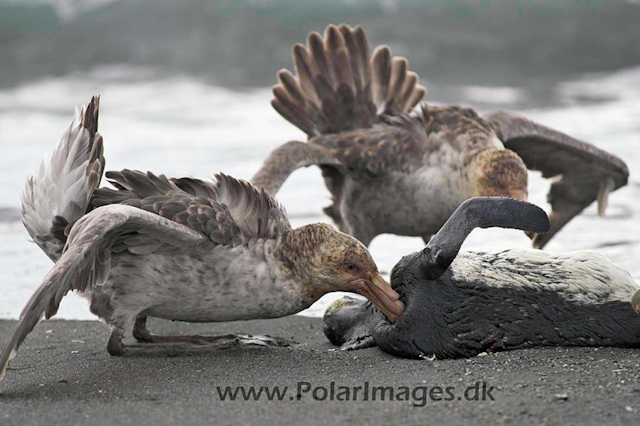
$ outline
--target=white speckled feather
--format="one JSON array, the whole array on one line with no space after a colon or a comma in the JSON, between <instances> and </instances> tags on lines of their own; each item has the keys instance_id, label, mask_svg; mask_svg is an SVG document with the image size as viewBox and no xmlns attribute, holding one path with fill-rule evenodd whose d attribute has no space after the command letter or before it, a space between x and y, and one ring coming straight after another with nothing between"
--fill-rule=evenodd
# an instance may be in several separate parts
<instances>
[{"instance_id":1,"label":"white speckled feather","mask_svg":"<svg viewBox=\"0 0 640 426\"><path fill-rule=\"evenodd\" d=\"M640 287L627 272L600 254L589 251L579 251L570 253L558 254L535 250L512 249L498 252L483 252L475 251L461 252L451 265L452 277L459 286L472 286L479 281L486 285L497 287L526 287L530 290L547 289L557 292L561 296L572 302L583 304L593 304L611 301L629 301L631 297Z\"/></svg>"}]
</instances>

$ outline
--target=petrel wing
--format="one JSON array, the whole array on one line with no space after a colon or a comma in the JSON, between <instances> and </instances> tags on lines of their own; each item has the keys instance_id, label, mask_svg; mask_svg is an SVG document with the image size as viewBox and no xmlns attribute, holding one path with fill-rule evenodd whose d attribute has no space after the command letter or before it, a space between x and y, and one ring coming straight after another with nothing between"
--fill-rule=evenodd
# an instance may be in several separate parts
<instances>
[{"instance_id":1,"label":"petrel wing","mask_svg":"<svg viewBox=\"0 0 640 426\"><path fill-rule=\"evenodd\" d=\"M544 178L554 178L547 196L552 208L550 216L551 230L543 235L535 235L533 241L534 247L542 248L566 223L597 199L599 216L604 216L609 193L627 184L629 172L626 164L621 159L586 142L581 141L532 121L515 113L497 111L486 114L483 118L489 121L506 148L514 151L521 157L529 169L541 171Z\"/></svg>"}]
</instances>

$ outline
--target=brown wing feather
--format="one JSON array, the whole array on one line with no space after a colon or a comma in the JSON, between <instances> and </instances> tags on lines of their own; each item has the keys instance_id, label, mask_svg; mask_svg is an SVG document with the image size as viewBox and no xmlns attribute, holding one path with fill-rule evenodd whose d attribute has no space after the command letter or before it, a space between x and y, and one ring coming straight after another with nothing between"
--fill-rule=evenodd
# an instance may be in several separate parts
<instances>
[{"instance_id":1,"label":"brown wing feather","mask_svg":"<svg viewBox=\"0 0 640 426\"><path fill-rule=\"evenodd\" d=\"M408 71L408 61L404 58L392 57L390 49L385 46L378 47L371 58L369 52L369 45L365 32L359 27L351 28L344 24L337 27L329 24L323 35L313 32L308 35L306 47L300 44L294 45L293 52L295 75L286 70L278 71L278 84L273 87L273 106L282 116L312 137L324 134L336 133L347 130L369 128L375 123L381 114L399 115L407 112L417 104L427 91L418 84L418 75Z\"/></svg>"},{"instance_id":2,"label":"brown wing feather","mask_svg":"<svg viewBox=\"0 0 640 426\"><path fill-rule=\"evenodd\" d=\"M404 114L400 116L390 116L386 115L380 118L381 122L368 129L359 129L312 138L307 144L314 146L321 146L349 170L350 174L380 175L393 172L401 172L410 173L423 165L423 155L429 149L424 119L422 115Z\"/></svg>"},{"instance_id":3,"label":"brown wing feather","mask_svg":"<svg viewBox=\"0 0 640 426\"><path fill-rule=\"evenodd\" d=\"M93 208L114 204L122 204L136 207L186 226L210 238L214 243L222 245L235 245L241 243L240 230L228 211L227 206L216 201L214 184L191 178L168 179L163 175L155 175L149 172L145 173L127 169L120 171L107 171L106 178L119 189L101 188L96 191L92 201Z\"/></svg>"},{"instance_id":4,"label":"brown wing feather","mask_svg":"<svg viewBox=\"0 0 640 426\"><path fill-rule=\"evenodd\" d=\"M247 183L222 174L217 175L215 184L192 178L167 179L164 175L155 175L149 172L145 173L125 169L119 172L109 171L105 176L119 189L101 188L96 191L92 204L94 208L112 204L123 204L137 207L186 226L205 235L216 244L227 245L235 245L256 238L274 238L291 228L284 210L273 197Z\"/></svg>"},{"instance_id":5,"label":"brown wing feather","mask_svg":"<svg viewBox=\"0 0 640 426\"><path fill-rule=\"evenodd\" d=\"M291 227L284 209L275 198L263 189L258 188L248 182L236 179L221 173L216 175L217 184L216 188L217 202L227 207L231 217L239 228L244 242L254 238L275 238L289 231Z\"/></svg>"},{"instance_id":6,"label":"brown wing feather","mask_svg":"<svg viewBox=\"0 0 640 426\"><path fill-rule=\"evenodd\" d=\"M592 145L534 122L514 113L497 111L487 114L483 117L491 124L506 148L513 150L521 157L529 169L541 171L544 178L560 177L552 183L547 199L553 208L550 217L551 227L550 232L535 236L534 247L541 248L570 220L597 199L599 215L604 215L609 192L627 184L629 172L625 163L619 158Z\"/></svg>"}]
</instances>

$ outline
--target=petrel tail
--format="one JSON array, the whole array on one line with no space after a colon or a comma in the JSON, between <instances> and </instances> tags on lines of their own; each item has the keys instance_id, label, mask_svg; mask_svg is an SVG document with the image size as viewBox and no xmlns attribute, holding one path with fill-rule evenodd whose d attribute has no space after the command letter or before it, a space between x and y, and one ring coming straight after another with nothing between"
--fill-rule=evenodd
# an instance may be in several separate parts
<instances>
[{"instance_id":1,"label":"petrel tail","mask_svg":"<svg viewBox=\"0 0 640 426\"><path fill-rule=\"evenodd\" d=\"M381 114L399 115L407 112L417 104L426 93L426 89L418 84L418 74L408 71L408 61L402 57L393 57L388 46L378 46L370 57L368 37L360 26L353 28L343 24L337 27L331 24L325 29L324 37L314 31L308 35L307 45L295 44L293 48L295 75L284 69L277 72L278 84L273 87L273 107L286 119L302 130L310 137L355 129L371 127Z\"/></svg>"}]
</instances>

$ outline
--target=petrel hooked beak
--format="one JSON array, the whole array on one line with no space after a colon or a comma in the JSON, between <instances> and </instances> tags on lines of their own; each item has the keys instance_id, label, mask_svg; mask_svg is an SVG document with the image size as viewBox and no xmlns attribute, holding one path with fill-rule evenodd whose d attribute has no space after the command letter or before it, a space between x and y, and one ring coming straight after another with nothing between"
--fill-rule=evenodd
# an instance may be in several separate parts
<instances>
[{"instance_id":1,"label":"petrel hooked beak","mask_svg":"<svg viewBox=\"0 0 640 426\"><path fill-rule=\"evenodd\" d=\"M381 276L376 272L371 272L367 279L360 279L350 283L357 288L361 294L371 301L373 305L386 315L392 323L396 322L404 310L404 304L399 300L399 296Z\"/></svg>"}]
</instances>

